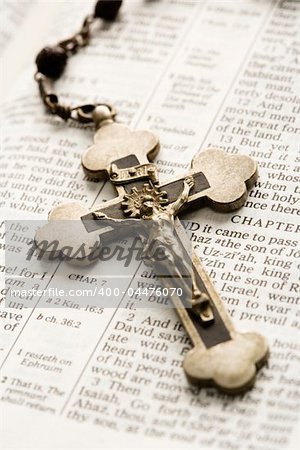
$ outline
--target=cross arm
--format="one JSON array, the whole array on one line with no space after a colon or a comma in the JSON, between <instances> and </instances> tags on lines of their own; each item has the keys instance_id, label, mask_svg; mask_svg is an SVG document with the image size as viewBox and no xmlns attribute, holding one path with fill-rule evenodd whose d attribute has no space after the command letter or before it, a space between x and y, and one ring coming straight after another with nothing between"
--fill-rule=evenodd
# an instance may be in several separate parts
<instances>
[{"instance_id":1,"label":"cross arm","mask_svg":"<svg viewBox=\"0 0 300 450\"><path fill-rule=\"evenodd\" d=\"M196 207L208 205L214 209L222 212L233 211L241 207L247 199L247 190L253 186L257 178L257 166L255 162L247 156L229 155L221 150L212 149L198 153L194 158L192 162L192 167L189 175L193 177L194 185L191 189L187 201L182 205L182 209L186 209L191 206ZM125 219L122 208L123 194L130 193L133 187L139 187L143 186L143 182L134 182L125 184L123 193L114 199L100 206L96 206L92 211L86 215L82 216L82 221L88 232L92 232L99 228L93 219L93 212L96 211L103 212L109 217L116 219ZM183 190L185 177L181 177L160 186L160 191L165 191L170 205L176 202Z\"/></svg>"},{"instance_id":2,"label":"cross arm","mask_svg":"<svg viewBox=\"0 0 300 450\"><path fill-rule=\"evenodd\" d=\"M175 203L175 209L181 209L182 204L188 205L191 201L195 202L195 198L199 199L203 197L202 193L210 187L205 176L201 171L197 173L193 174L194 183L193 187L189 189L190 193L186 201L182 203L181 198L177 205L176 202L183 192L184 186L184 181L186 177L182 177L173 181L161 185L160 190L166 192L170 207ZM101 205L96 205L93 210L81 217L81 219L87 231L92 232L103 227L103 223L99 220L95 220L95 213L100 214L104 214L107 218L123 220L133 220L131 219L125 219L122 205L123 195L120 195L114 199L104 203ZM126 188L126 192L129 193L132 188L129 184ZM137 186L135 182L133 186Z\"/></svg>"}]
</instances>

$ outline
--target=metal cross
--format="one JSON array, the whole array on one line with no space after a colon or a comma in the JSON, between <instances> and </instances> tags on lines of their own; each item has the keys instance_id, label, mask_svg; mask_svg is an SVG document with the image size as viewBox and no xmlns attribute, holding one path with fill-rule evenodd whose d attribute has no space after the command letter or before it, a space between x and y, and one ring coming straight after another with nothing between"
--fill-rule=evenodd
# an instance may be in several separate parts
<instances>
[{"instance_id":1,"label":"metal cross","mask_svg":"<svg viewBox=\"0 0 300 450\"><path fill-rule=\"evenodd\" d=\"M222 212L231 211L241 207L247 198L247 190L252 187L257 177L256 163L247 156L229 155L218 149L210 149L199 153L193 158L190 170L186 177L181 177L160 186L156 166L151 162L159 151L159 142L155 135L148 131L132 131L124 125L114 122L113 117L101 109L95 116L97 128L94 144L83 154L82 163L85 172L90 178L109 179L117 191L117 197L89 211L83 207L74 203L58 206L49 215L50 223L37 232L36 242L39 247L51 235L52 239L59 231L59 227L52 225L59 220L77 219L79 223L75 239L66 232L61 246L74 245L74 240L90 244L104 238L113 233L114 227L104 227L103 223L129 223L150 221L152 231L146 246L151 259L150 245L159 243L159 247L165 247L167 259L176 266L186 259L187 238L184 229L176 215L186 209L205 205ZM193 344L193 348L187 353L183 364L186 375L191 382L203 385L214 385L224 392L233 393L242 392L253 385L257 371L268 358L268 347L264 338L258 333L237 333L219 296L216 292L197 255L193 251L192 258L192 286L190 290L190 308L182 297L174 295L171 299L184 326ZM170 286L170 278L166 277L161 280L165 286ZM176 282L185 286L183 277L179 276ZM162 269L153 260L154 269ZM180 246L175 247L174 235Z\"/></svg>"}]
</instances>

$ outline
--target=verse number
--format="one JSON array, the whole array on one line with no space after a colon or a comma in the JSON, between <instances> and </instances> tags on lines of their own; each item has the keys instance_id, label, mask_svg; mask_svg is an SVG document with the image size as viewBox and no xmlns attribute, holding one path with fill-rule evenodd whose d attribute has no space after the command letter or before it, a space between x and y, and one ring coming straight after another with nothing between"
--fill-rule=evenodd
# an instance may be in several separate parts
<instances>
[{"instance_id":1,"label":"verse number","mask_svg":"<svg viewBox=\"0 0 300 450\"><path fill-rule=\"evenodd\" d=\"M81 322L79 321L75 321L71 319L64 318L63 320L62 318L61 325L63 325L68 327L79 328L80 328L81 324Z\"/></svg>"},{"instance_id":2,"label":"verse number","mask_svg":"<svg viewBox=\"0 0 300 450\"><path fill-rule=\"evenodd\" d=\"M229 135L226 135L222 134L220 139L221 141L222 142L227 143L231 143L233 139L233 137Z\"/></svg>"}]
</instances>

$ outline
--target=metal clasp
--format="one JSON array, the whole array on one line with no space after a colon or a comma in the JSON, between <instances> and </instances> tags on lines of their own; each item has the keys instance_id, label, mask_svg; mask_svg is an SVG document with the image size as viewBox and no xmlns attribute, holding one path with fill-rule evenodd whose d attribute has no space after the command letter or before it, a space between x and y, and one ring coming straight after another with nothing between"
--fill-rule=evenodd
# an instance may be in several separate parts
<instances>
[{"instance_id":1,"label":"metal clasp","mask_svg":"<svg viewBox=\"0 0 300 450\"><path fill-rule=\"evenodd\" d=\"M106 121L109 117L113 121L116 114L116 110L112 105L104 103L97 104L88 104L82 105L72 108L71 113L71 119L83 123L95 123L96 128L99 128L100 124L104 120L103 115L103 108L107 113ZM101 117L99 113L101 109L102 115Z\"/></svg>"}]
</instances>

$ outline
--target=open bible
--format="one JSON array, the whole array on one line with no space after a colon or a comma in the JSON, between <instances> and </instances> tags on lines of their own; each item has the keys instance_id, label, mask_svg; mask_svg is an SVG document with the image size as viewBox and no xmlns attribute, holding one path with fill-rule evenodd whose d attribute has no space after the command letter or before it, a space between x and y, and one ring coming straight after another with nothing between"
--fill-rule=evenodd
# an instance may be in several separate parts
<instances>
[{"instance_id":1,"label":"open bible","mask_svg":"<svg viewBox=\"0 0 300 450\"><path fill-rule=\"evenodd\" d=\"M246 393L234 396L220 393L214 388L200 388L188 382L182 369L183 356L191 349L191 343L173 308L163 308L164 298L155 271L138 261L132 274L126 265L117 292L113 270L117 271L117 254L107 262L102 261L92 268L23 258L38 228L47 222L48 212L61 203L75 202L86 210L115 197L110 183L92 181L81 170L80 159L93 140L93 129L73 122L67 124L46 112L33 79L35 55L40 49L74 33L94 5L92 1L1 1L3 16L0 38L4 70L2 80L2 137L0 174L1 240L0 354L1 374L1 443L4 448L162 448L254 450L296 449L299 439L300 281L299 277L300 131L300 5L299 1L255 0L126 1L115 23L96 26L90 45L69 60L68 69L55 87L64 103L103 102L113 104L117 110L117 120L135 129L148 129L160 137L161 150L155 161L161 182L166 183L187 173L194 155L202 149L218 148L232 155L247 155L258 161L259 177L244 206L239 210L224 214L207 207L180 215L189 240L214 283L235 325L243 332L258 331L267 337L270 348L270 362L258 373L256 385ZM101 296L102 304L97 303L91 292ZM120 236L117 249L126 243ZM59 289L62 278L66 291Z\"/></svg>"}]
</instances>

